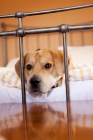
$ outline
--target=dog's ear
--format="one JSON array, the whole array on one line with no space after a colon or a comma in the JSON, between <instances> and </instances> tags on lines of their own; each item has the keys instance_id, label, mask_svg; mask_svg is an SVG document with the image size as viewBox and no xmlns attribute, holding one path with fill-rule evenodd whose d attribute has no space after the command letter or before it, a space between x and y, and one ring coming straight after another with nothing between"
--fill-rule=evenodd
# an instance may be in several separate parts
<instances>
[{"instance_id":1,"label":"dog's ear","mask_svg":"<svg viewBox=\"0 0 93 140\"><path fill-rule=\"evenodd\" d=\"M49 51L53 56L55 64L56 72L57 70L58 75L63 75L64 73L64 56L63 51L57 50L48 49ZM68 68L71 69L72 69L72 64L71 59L68 55Z\"/></svg>"},{"instance_id":2,"label":"dog's ear","mask_svg":"<svg viewBox=\"0 0 93 140\"><path fill-rule=\"evenodd\" d=\"M68 69L70 70L74 69L74 68L71 57L72 56L68 55Z\"/></svg>"},{"instance_id":3,"label":"dog's ear","mask_svg":"<svg viewBox=\"0 0 93 140\"><path fill-rule=\"evenodd\" d=\"M15 66L15 70L18 76L21 77L21 68L20 59L16 62ZM27 54L24 56L24 64L25 62L25 61Z\"/></svg>"},{"instance_id":4,"label":"dog's ear","mask_svg":"<svg viewBox=\"0 0 93 140\"><path fill-rule=\"evenodd\" d=\"M52 55L54 60L56 70L58 75L63 75L64 71L64 59L63 52L62 51L49 49L49 51Z\"/></svg>"},{"instance_id":5,"label":"dog's ear","mask_svg":"<svg viewBox=\"0 0 93 140\"><path fill-rule=\"evenodd\" d=\"M21 78L21 73L20 69L21 71L20 59L16 62L15 66L15 70L19 78L20 76Z\"/></svg>"}]
</instances>

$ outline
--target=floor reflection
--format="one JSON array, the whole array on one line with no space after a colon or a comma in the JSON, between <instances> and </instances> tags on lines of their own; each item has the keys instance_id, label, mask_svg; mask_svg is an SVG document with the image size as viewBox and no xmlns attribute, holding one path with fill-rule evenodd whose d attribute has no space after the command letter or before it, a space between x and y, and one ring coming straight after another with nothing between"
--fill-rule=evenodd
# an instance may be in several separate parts
<instances>
[{"instance_id":1,"label":"floor reflection","mask_svg":"<svg viewBox=\"0 0 93 140\"><path fill-rule=\"evenodd\" d=\"M88 140L92 140L93 138L93 112L92 107L93 109L93 104L90 100L90 102L86 102L82 101L80 102L71 102L71 115L69 119L70 125L71 123L70 132L68 128L68 126L67 111L65 102L43 103L35 103L27 104L26 106L21 104L8 104L0 105L0 140L4 140L2 139L9 140L63 140L61 139L66 140L83 140L81 139ZM69 131L71 134L69 136Z\"/></svg>"},{"instance_id":2,"label":"floor reflection","mask_svg":"<svg viewBox=\"0 0 93 140\"><path fill-rule=\"evenodd\" d=\"M68 137L68 133L67 129L66 116L65 116L63 111L61 111L57 110L59 111L54 110L49 104L41 105L40 103L39 105L35 105L31 106L28 114L29 122L28 120L29 124L29 129L27 130L32 130L28 132L29 136L29 138L34 138L35 136L35 139L40 138L38 139L42 140L40 139L45 140L43 139L47 140L47 139L51 140L54 139L52 140L62 139L63 136L66 140Z\"/></svg>"}]
</instances>

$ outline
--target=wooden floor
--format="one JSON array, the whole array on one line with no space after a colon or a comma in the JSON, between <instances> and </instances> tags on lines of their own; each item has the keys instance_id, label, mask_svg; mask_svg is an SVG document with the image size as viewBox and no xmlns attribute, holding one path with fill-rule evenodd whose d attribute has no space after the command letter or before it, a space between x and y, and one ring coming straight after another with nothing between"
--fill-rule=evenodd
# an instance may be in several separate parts
<instances>
[{"instance_id":1,"label":"wooden floor","mask_svg":"<svg viewBox=\"0 0 93 140\"><path fill-rule=\"evenodd\" d=\"M78 102L73 102L69 103L63 102L41 103L33 103L25 105L17 104L4 104L0 105L0 140L93 140L93 105L92 101L87 101L89 102L84 101L80 101Z\"/></svg>"}]
</instances>

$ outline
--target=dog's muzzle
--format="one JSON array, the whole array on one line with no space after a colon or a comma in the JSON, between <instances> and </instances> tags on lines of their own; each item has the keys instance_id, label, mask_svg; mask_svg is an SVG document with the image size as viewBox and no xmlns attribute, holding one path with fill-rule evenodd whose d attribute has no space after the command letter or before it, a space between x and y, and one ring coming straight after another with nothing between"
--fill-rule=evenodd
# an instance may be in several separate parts
<instances>
[{"instance_id":1,"label":"dog's muzzle","mask_svg":"<svg viewBox=\"0 0 93 140\"><path fill-rule=\"evenodd\" d=\"M33 91L38 91L40 88L41 79L37 76L34 75L30 80L31 87Z\"/></svg>"}]
</instances>

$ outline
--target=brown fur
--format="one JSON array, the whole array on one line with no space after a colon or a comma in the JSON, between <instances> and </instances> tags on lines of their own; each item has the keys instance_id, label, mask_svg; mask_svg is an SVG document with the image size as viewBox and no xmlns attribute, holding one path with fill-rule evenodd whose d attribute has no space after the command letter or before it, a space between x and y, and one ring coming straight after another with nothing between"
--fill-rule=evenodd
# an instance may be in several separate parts
<instances>
[{"instance_id":1,"label":"brown fur","mask_svg":"<svg viewBox=\"0 0 93 140\"><path fill-rule=\"evenodd\" d=\"M62 85L62 77L64 73L64 58L63 51L48 49L45 50L40 50L28 53L24 56L24 69L25 77L26 87L27 89L30 93L33 92L31 85L29 83L30 79L35 75L39 77L41 81L40 85L40 89L36 91L39 92L44 93L48 92L51 88L52 86L56 86L57 84L59 87L61 83ZM17 60L19 61L15 64L15 68L16 72L20 78L20 60ZM71 59L68 55L68 61L69 69L72 69L73 67L73 65L71 61ZM26 68L26 67L28 64L32 65L32 68L29 72ZM49 69L45 69L45 65L48 63L52 65L51 66ZM57 80L58 81L54 83L54 79L56 79L56 77L60 77L59 76L61 77Z\"/></svg>"}]
</instances>

